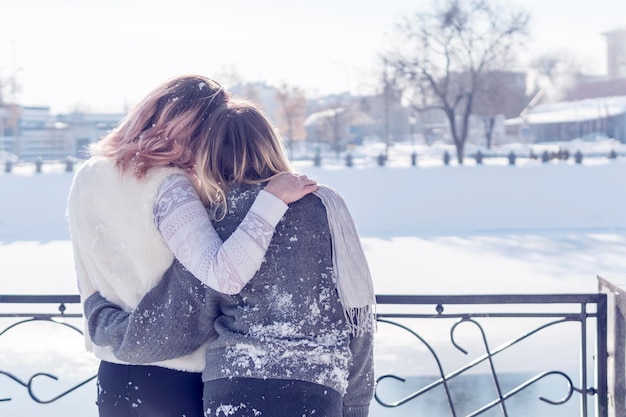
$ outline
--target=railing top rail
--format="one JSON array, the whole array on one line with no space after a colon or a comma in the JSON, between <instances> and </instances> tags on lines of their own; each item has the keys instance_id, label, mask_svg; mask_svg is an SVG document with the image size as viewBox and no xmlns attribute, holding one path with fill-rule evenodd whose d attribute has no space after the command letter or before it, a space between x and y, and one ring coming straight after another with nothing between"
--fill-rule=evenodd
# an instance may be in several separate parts
<instances>
[{"instance_id":1,"label":"railing top rail","mask_svg":"<svg viewBox=\"0 0 626 417\"><path fill-rule=\"evenodd\" d=\"M0 304L6 303L7 304L54 304L59 303L76 304L80 303L80 296L76 294L68 295L8 295L0 294Z\"/></svg>"},{"instance_id":2,"label":"railing top rail","mask_svg":"<svg viewBox=\"0 0 626 417\"><path fill-rule=\"evenodd\" d=\"M607 295L599 293L575 293L571 294L487 294L465 295L403 295L381 294L376 296L377 304L431 304L435 303L456 304L513 304L540 303L545 304L554 303L558 304L571 303L596 303L603 300ZM51 303L80 303L80 296L76 294L44 295L12 295L0 294L0 303L46 304Z\"/></svg>"},{"instance_id":3,"label":"railing top rail","mask_svg":"<svg viewBox=\"0 0 626 417\"><path fill-rule=\"evenodd\" d=\"M531 304L535 303L546 304L597 303L602 302L606 299L606 295L598 293L578 294L487 294L465 295L376 295L377 304Z\"/></svg>"}]
</instances>

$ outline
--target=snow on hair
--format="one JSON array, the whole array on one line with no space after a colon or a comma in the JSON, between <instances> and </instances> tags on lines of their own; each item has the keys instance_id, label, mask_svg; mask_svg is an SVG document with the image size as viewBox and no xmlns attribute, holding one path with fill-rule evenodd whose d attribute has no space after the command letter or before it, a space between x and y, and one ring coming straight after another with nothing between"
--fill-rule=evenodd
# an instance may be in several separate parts
<instances>
[{"instance_id":1,"label":"snow on hair","mask_svg":"<svg viewBox=\"0 0 626 417\"><path fill-rule=\"evenodd\" d=\"M131 169L134 175L141 178L153 167L172 166L189 171L193 170L195 163L195 154L204 122L213 110L228 100L228 95L218 83L206 77L198 75L183 75L165 82L150 92L142 101L135 106L116 128L90 147L90 152L95 155L101 155L114 158L123 171Z\"/></svg>"}]
</instances>

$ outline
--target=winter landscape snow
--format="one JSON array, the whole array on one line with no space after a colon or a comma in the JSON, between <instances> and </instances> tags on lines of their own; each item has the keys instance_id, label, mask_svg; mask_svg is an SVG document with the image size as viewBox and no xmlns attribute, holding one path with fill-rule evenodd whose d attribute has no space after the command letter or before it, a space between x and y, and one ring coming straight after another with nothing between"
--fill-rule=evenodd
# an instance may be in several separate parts
<instances>
[{"instance_id":1,"label":"winter landscape snow","mask_svg":"<svg viewBox=\"0 0 626 417\"><path fill-rule=\"evenodd\" d=\"M626 159L607 159L610 150L625 152L625 146L610 140L599 141L533 145L534 154L561 147L594 155L577 164L573 159L546 162L520 157L512 167L505 157L487 158L481 166L468 156L464 165L441 163L442 147L397 143L391 148L386 166L377 166L376 156L385 149L378 144L353 149L354 167L346 167L343 159L328 154L318 168L309 159L294 159L296 168L343 193L357 224L378 294L455 294L594 293L598 291L598 274L618 284L626 282ZM11 173L0 172L0 294L76 294L71 245L65 219L65 204L73 173L64 171L64 165L44 165L42 173L36 173L32 164L16 165ZM48 399L94 374L98 362L84 352L80 336L70 329L59 330L46 324L28 324L0 335L0 369L26 381L36 372L48 372L61 378L38 377L36 394ZM28 399L26 389L0 373L0 401L0 415L95 416L95 385L93 380L66 397L45 406ZM401 351L404 341L380 336L376 346L379 352ZM424 363L402 363L407 376L421 376L433 371ZM377 372L387 372L399 358L385 354L377 359ZM528 156L531 145L513 145L496 151L505 156L511 149L521 156ZM529 363L514 361L502 365L512 372L522 372ZM374 403L373 416L403 414L391 413ZM0 332L15 319L0 318ZM411 166L410 155L414 150L418 155L417 166ZM16 306L0 305L3 314L16 310Z\"/></svg>"}]
</instances>

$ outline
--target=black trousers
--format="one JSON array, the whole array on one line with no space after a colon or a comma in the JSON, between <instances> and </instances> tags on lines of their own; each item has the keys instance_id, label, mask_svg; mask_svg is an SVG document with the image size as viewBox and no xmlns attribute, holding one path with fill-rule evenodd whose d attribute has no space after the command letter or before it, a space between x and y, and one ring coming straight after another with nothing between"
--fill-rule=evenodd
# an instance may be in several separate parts
<instances>
[{"instance_id":1,"label":"black trousers","mask_svg":"<svg viewBox=\"0 0 626 417\"><path fill-rule=\"evenodd\" d=\"M337 391L322 385L296 380L276 379L238 378L230 378L204 382L204 405L205 417L221 416L236 417L342 417L342 397Z\"/></svg>"},{"instance_id":2,"label":"black trousers","mask_svg":"<svg viewBox=\"0 0 626 417\"><path fill-rule=\"evenodd\" d=\"M123 365L102 361L99 368L97 383L97 403L100 417L203 417L202 402L203 387L201 373L183 372L155 366Z\"/></svg>"}]
</instances>

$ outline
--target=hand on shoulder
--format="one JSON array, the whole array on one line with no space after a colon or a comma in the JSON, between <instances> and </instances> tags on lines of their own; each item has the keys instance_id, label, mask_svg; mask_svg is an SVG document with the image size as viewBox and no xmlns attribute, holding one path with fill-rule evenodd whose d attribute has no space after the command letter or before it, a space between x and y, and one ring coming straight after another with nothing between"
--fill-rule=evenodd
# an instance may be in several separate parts
<instances>
[{"instance_id":1,"label":"hand on shoulder","mask_svg":"<svg viewBox=\"0 0 626 417\"><path fill-rule=\"evenodd\" d=\"M306 195L316 191L319 187L318 183L314 180L310 179L304 174L297 174L284 172L278 175L269 181L265 188L265 190L283 201L284 203L289 204L300 199Z\"/></svg>"}]
</instances>

